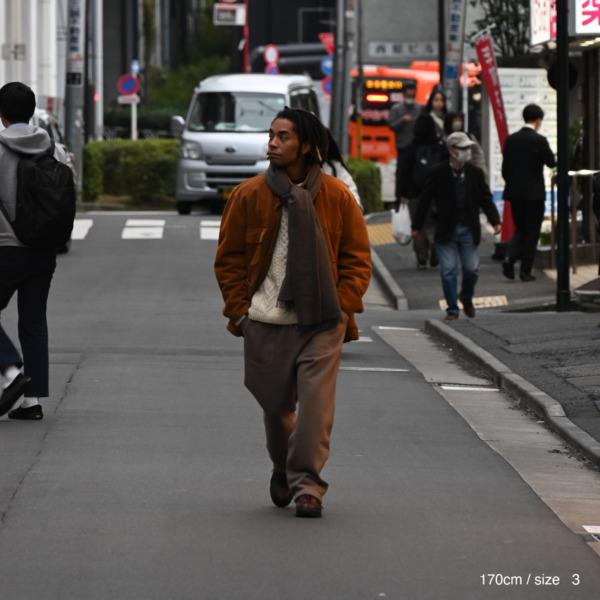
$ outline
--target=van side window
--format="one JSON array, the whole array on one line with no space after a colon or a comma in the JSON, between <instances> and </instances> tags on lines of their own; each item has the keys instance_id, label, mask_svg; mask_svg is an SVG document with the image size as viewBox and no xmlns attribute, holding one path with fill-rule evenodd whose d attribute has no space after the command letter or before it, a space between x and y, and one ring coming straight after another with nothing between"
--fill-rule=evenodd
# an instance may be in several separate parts
<instances>
[{"instance_id":1,"label":"van side window","mask_svg":"<svg viewBox=\"0 0 600 600\"><path fill-rule=\"evenodd\" d=\"M300 108L315 114L319 116L319 108L317 96L313 90L306 89L292 91L290 94L290 104L291 108Z\"/></svg>"}]
</instances>

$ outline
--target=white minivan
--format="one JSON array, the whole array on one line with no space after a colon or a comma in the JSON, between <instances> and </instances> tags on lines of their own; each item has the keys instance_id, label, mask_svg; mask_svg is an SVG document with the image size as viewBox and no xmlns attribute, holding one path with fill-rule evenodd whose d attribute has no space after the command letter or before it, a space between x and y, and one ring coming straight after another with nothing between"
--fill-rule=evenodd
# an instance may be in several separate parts
<instances>
[{"instance_id":1,"label":"white minivan","mask_svg":"<svg viewBox=\"0 0 600 600\"><path fill-rule=\"evenodd\" d=\"M189 214L195 204L206 203L214 213L221 212L232 189L244 180L264 172L268 166L266 156L269 128L277 113L286 106L305 109L319 116L319 103L316 89L311 78L301 75L265 74L228 74L213 76L201 81L194 91L186 120L179 116L171 117L171 132L181 139L177 165L176 199L178 214Z\"/></svg>"}]
</instances>

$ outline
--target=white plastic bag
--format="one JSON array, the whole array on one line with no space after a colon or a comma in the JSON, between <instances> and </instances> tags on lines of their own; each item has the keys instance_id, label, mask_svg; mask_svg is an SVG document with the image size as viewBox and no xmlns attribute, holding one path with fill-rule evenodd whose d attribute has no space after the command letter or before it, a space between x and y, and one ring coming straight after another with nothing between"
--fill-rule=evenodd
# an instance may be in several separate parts
<instances>
[{"instance_id":1,"label":"white plastic bag","mask_svg":"<svg viewBox=\"0 0 600 600\"><path fill-rule=\"evenodd\" d=\"M412 238L411 221L407 203L401 203L398 211L391 210L391 225L392 233L398 243L402 245L408 244Z\"/></svg>"}]
</instances>

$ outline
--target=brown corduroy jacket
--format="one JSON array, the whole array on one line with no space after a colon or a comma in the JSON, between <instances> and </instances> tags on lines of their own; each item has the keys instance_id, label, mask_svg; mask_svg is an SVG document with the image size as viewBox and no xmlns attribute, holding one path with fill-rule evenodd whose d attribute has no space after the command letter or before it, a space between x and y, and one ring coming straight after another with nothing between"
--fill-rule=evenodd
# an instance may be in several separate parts
<instances>
[{"instance_id":1,"label":"brown corduroy jacket","mask_svg":"<svg viewBox=\"0 0 600 600\"><path fill-rule=\"evenodd\" d=\"M236 323L248 312L253 294L259 288L269 270L281 220L281 203L265 182L264 175L258 175L237 186L233 191L226 205L222 219L215 265L215 272L225 303L223 314L229 319L227 330L239 337L242 333ZM371 256L367 230L363 216L357 203L346 185L334 177L324 174L321 188L314 202L315 210L324 232L341 307L350 316L344 341L358 340L358 330L353 314L363 311L362 297L367 290L371 273Z\"/></svg>"}]
</instances>

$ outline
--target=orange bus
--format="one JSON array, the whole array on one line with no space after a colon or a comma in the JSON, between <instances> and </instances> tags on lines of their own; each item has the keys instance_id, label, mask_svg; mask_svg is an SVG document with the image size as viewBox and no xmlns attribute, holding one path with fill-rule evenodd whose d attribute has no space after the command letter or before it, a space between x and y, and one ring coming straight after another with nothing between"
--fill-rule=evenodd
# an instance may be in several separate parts
<instances>
[{"instance_id":1,"label":"orange bus","mask_svg":"<svg viewBox=\"0 0 600 600\"><path fill-rule=\"evenodd\" d=\"M434 87L439 84L438 61L414 61L409 68L394 68L383 66L363 66L362 114L362 142L361 147L362 157L385 164L396 157L395 134L387 125L392 105L402 100L404 87L409 80L416 84L416 102L425 105ZM352 157L357 157L357 133L356 112L349 119L349 152ZM468 70L469 85L476 83L479 67L471 63ZM356 98L356 89L358 72L355 68L352 72L352 98Z\"/></svg>"}]
</instances>

